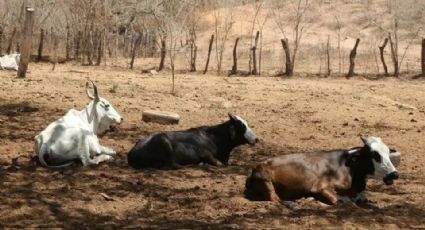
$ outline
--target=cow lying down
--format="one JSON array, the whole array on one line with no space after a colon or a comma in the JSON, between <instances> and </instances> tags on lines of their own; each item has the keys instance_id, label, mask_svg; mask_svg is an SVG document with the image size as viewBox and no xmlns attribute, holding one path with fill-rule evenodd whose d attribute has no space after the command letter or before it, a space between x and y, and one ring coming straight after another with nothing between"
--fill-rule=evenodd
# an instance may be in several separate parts
<instances>
[{"instance_id":1,"label":"cow lying down","mask_svg":"<svg viewBox=\"0 0 425 230\"><path fill-rule=\"evenodd\" d=\"M245 193L248 198L252 200L262 200L281 201L290 208L296 207L291 201L304 197L312 197L326 204L336 204L338 201L347 202L367 201L362 192L366 189L367 178L370 176L383 181L386 185L392 185L394 180L398 179L398 173L390 159L390 150L379 137L369 137L363 140L365 146L346 150L338 150L329 152L312 154L294 154L276 157L266 160L253 169L251 175L247 178L246 183Z\"/></svg>"},{"instance_id":2,"label":"cow lying down","mask_svg":"<svg viewBox=\"0 0 425 230\"><path fill-rule=\"evenodd\" d=\"M206 126L180 131L162 132L151 136L144 140L139 140L136 144L130 151L128 155L128 161L129 165L137 169L146 168L166 168L177 169L187 165L192 165L204 163L216 166L220 163L227 165L231 151L239 145L248 144L254 145L258 140L253 132L248 125L247 122L238 116L229 114L229 120L221 124L213 126Z\"/></svg>"},{"instance_id":3,"label":"cow lying down","mask_svg":"<svg viewBox=\"0 0 425 230\"><path fill-rule=\"evenodd\" d=\"M106 99L99 97L97 88L93 82L94 96L88 90L89 82L86 87L88 97L92 100L83 110L79 111L72 109L64 116L52 123L38 135L35 138L35 150L42 165L48 167L64 167L72 164L75 160L80 161L85 165L97 164L103 161L112 159L112 155L115 155L115 151L109 148L100 145L97 135L103 134L109 130L112 125L120 123L122 119L112 106Z\"/></svg>"}]
</instances>

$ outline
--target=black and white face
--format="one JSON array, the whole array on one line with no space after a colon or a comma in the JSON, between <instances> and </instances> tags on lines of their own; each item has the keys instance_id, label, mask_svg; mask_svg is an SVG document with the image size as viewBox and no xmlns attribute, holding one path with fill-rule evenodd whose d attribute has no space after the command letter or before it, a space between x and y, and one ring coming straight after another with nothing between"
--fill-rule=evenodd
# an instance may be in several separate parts
<instances>
[{"instance_id":1,"label":"black and white face","mask_svg":"<svg viewBox=\"0 0 425 230\"><path fill-rule=\"evenodd\" d=\"M393 184L393 180L398 179L398 173L396 169L390 159L390 150L386 144L378 137L369 137L362 140L369 148L370 153L372 158L372 161L374 169L373 177L377 179L383 180L385 184L389 185Z\"/></svg>"},{"instance_id":2,"label":"black and white face","mask_svg":"<svg viewBox=\"0 0 425 230\"><path fill-rule=\"evenodd\" d=\"M240 117L236 115L229 114L229 116L234 125L235 129L235 135L238 137L242 137L243 141L251 145L256 145L254 144L258 142L258 139L255 134L248 125L248 124L245 120Z\"/></svg>"}]
</instances>

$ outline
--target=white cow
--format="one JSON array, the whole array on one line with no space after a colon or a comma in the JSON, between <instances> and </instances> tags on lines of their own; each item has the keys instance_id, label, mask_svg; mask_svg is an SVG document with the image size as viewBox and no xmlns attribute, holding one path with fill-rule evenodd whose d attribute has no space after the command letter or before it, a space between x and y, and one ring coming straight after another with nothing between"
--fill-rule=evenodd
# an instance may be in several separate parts
<instances>
[{"instance_id":1,"label":"white cow","mask_svg":"<svg viewBox=\"0 0 425 230\"><path fill-rule=\"evenodd\" d=\"M18 70L20 59L20 54L16 53L8 55L1 57L0 58L0 70L4 69L7 70Z\"/></svg>"},{"instance_id":2,"label":"white cow","mask_svg":"<svg viewBox=\"0 0 425 230\"><path fill-rule=\"evenodd\" d=\"M97 135L102 134L109 130L112 125L121 123L122 119L118 113L107 100L98 96L97 88L92 81L94 94L93 96L88 89L89 81L86 85L87 96L93 100L81 111L72 109L64 116L52 123L44 130L40 134L35 137L35 150L42 165L48 167L65 167L72 164L76 160L80 160L84 166L97 164L103 161L111 160L116 153L113 149L100 145Z\"/></svg>"}]
</instances>

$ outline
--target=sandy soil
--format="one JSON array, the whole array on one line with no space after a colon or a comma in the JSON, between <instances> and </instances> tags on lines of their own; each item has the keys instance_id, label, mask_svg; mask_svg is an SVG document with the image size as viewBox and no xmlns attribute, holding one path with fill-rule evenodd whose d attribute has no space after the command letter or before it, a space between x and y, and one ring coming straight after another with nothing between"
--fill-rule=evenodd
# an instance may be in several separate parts
<instances>
[{"instance_id":1,"label":"sandy soil","mask_svg":"<svg viewBox=\"0 0 425 230\"><path fill-rule=\"evenodd\" d=\"M216 229L220 228L241 229L288 228L355 228L370 229L425 228L425 169L424 165L425 85L423 80L394 79L368 80L361 77L352 80L338 79L300 78L285 79L265 77L251 78L230 78L192 74L177 75L177 91L175 95L169 94L171 86L169 75L147 76L118 67L83 67L71 64L58 66L55 72L50 71L51 65L33 64L26 80L16 79L14 72L0 72L0 227L53 227L78 228L106 228L137 227L161 229L189 228ZM373 202L367 207L344 205L322 207L313 201L301 200L302 211L290 211L280 204L268 202L251 202L243 197L244 182L252 166L257 162L268 157L296 152L350 147L360 145L359 134L380 136L389 145L402 152L402 161L399 170L401 177L393 186L385 186L379 181L370 181L366 194ZM215 124L226 120L229 111L244 117L261 139L261 143L254 147L244 146L234 150L229 167L195 167L174 171L135 171L126 165L126 154L138 138L163 130L178 130L201 125ZM118 157L112 162L90 167L75 166L64 170L50 170L38 166L30 160L34 156L32 139L35 135L71 108L81 109L89 102L83 90L88 77L96 82L102 96L109 99L126 120L116 131L102 138L101 143L118 151ZM178 112L182 117L182 122L174 127L141 122L141 112L146 109L157 109ZM112 199L106 199L101 193L108 195ZM115 84L116 92L110 92Z\"/></svg>"}]
</instances>

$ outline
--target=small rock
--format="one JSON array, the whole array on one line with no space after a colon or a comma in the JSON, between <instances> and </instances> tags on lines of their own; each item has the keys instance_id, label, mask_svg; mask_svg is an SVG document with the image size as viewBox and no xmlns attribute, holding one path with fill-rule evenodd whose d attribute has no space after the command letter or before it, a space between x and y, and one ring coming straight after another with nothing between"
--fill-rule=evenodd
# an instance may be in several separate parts
<instances>
[{"instance_id":1,"label":"small rock","mask_svg":"<svg viewBox=\"0 0 425 230\"><path fill-rule=\"evenodd\" d=\"M150 70L150 74L152 75L156 75L159 73L155 70Z\"/></svg>"}]
</instances>

